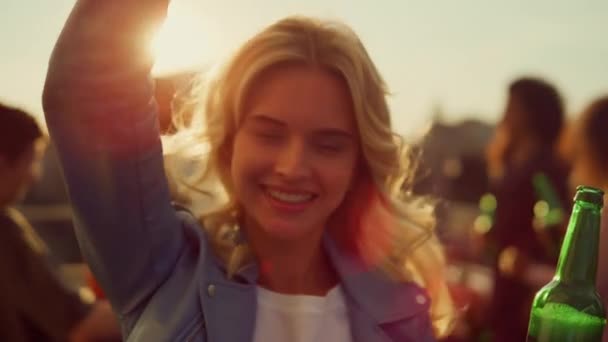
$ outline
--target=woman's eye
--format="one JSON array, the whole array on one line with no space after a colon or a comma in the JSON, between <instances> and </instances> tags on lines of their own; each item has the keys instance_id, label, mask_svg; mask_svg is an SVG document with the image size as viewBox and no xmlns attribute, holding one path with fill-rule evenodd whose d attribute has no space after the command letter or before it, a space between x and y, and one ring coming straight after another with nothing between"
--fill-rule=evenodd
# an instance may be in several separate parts
<instances>
[{"instance_id":1,"label":"woman's eye","mask_svg":"<svg viewBox=\"0 0 608 342\"><path fill-rule=\"evenodd\" d=\"M333 143L318 143L317 142L316 147L319 151L327 153L337 153L341 152L344 148L342 145Z\"/></svg>"}]
</instances>

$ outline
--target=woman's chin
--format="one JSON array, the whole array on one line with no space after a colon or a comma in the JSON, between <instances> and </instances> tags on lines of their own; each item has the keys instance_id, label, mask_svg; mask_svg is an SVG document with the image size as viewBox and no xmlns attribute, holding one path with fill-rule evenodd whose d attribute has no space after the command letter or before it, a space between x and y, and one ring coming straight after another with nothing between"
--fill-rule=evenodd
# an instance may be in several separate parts
<instances>
[{"instance_id":1,"label":"woman's chin","mask_svg":"<svg viewBox=\"0 0 608 342\"><path fill-rule=\"evenodd\" d=\"M298 240L309 233L310 229L298 223L292 222L286 222L278 220L273 220L262 225L263 229L268 237L279 240L288 241L294 241Z\"/></svg>"}]
</instances>

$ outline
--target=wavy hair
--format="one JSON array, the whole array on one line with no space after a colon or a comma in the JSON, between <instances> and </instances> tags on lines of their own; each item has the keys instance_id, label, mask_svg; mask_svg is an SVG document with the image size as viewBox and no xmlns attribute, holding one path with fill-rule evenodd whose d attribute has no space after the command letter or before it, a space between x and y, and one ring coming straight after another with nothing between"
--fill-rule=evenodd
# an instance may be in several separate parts
<instances>
[{"instance_id":1,"label":"wavy hair","mask_svg":"<svg viewBox=\"0 0 608 342\"><path fill-rule=\"evenodd\" d=\"M277 21L247 41L224 67L206 75L192 90L188 101L180 102L176 117L177 132L165 142L166 153L178 155L199 171L189 178L180 180L173 163L167 165L171 185L183 184L179 197L184 198L194 190L201 190L204 184L212 184L212 179L218 180L222 187L211 192L222 195L215 210L198 213L215 251L226 263L230 275L252 259L251 251L237 232L241 208L233 194L233 186L230 174L230 160L232 141L243 120L243 108L247 96L261 74L274 66L286 63L299 63L323 68L341 77L350 91L360 143L361 162L357 182L331 219L338 224L332 226L330 233L341 248L349 249L370 265L381 267L389 277L403 281L410 280L415 281L426 288L432 300L431 315L437 336L448 333L453 317L452 303L444 280L444 259L442 249L434 232L434 221L431 204L411 195L408 179L413 173L413 160L403 139L392 130L389 108L386 99L388 92L386 85L359 38L349 27L338 22L296 16Z\"/></svg>"},{"instance_id":2,"label":"wavy hair","mask_svg":"<svg viewBox=\"0 0 608 342\"><path fill-rule=\"evenodd\" d=\"M587 148L588 152L595 163L598 170L608 170L608 136L605 131L608 126L608 96L604 96L593 101L584 111L580 120L580 124L579 139L585 142L584 148Z\"/></svg>"}]
</instances>

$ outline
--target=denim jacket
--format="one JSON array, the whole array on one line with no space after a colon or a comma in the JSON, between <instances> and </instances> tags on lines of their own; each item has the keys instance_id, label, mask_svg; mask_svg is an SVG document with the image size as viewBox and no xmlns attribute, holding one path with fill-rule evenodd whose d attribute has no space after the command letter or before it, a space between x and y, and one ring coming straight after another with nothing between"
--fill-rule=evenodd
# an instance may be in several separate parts
<instances>
[{"instance_id":1,"label":"denim jacket","mask_svg":"<svg viewBox=\"0 0 608 342\"><path fill-rule=\"evenodd\" d=\"M139 40L166 15L167 0L79 0L76 5L56 45L50 64L44 91L43 102L49 133L57 146L74 212L76 234L84 256L118 315L126 341L251 341L255 327L257 266L250 264L228 279L222 262L212 253L203 229L190 214L173 209L164 169L153 83L150 76L151 60L142 54ZM354 341L434 341L429 315L429 299L423 289L411 283L395 283L379 271L364 268L351 257L343 254L329 237L325 237L323 243L338 274L344 293Z\"/></svg>"}]
</instances>

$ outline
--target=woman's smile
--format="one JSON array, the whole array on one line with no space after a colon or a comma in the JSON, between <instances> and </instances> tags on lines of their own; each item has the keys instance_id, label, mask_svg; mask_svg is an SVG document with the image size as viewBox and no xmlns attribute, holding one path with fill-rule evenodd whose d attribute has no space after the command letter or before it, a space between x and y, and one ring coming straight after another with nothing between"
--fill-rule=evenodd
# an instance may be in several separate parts
<instances>
[{"instance_id":1,"label":"woman's smile","mask_svg":"<svg viewBox=\"0 0 608 342\"><path fill-rule=\"evenodd\" d=\"M262 188L265 196L272 207L277 210L295 213L304 211L312 205L317 197L317 195L311 192L294 190L289 190L282 188L263 186Z\"/></svg>"}]
</instances>

